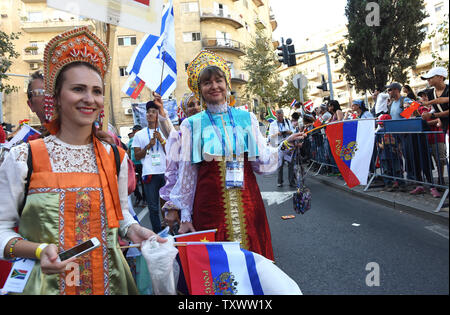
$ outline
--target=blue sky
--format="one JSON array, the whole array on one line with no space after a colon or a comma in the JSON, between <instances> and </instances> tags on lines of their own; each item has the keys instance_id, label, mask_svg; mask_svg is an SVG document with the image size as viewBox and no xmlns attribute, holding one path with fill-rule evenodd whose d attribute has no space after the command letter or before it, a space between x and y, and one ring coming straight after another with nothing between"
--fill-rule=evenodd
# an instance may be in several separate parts
<instances>
[{"instance_id":1,"label":"blue sky","mask_svg":"<svg viewBox=\"0 0 450 315\"><path fill-rule=\"evenodd\" d=\"M293 39L294 43L299 41L320 30L330 29L337 25L345 24L346 20L344 13L347 0L271 0L270 3L278 23L278 27L273 34L273 39L278 40L282 37L286 39L290 37Z\"/></svg>"}]
</instances>

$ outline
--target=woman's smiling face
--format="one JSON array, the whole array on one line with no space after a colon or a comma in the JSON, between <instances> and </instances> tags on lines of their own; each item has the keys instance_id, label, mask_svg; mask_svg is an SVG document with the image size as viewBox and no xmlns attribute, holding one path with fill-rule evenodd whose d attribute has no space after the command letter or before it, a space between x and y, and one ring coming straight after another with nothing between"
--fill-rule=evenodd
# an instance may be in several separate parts
<instances>
[{"instance_id":1,"label":"woman's smiling face","mask_svg":"<svg viewBox=\"0 0 450 315\"><path fill-rule=\"evenodd\" d=\"M95 70L83 65L80 65L66 70L63 74L62 79L64 80L56 100L59 106L60 117L61 123L68 122L75 125L81 126L92 125L99 115L104 106L103 85L101 77Z\"/></svg>"},{"instance_id":2,"label":"woman's smiling face","mask_svg":"<svg viewBox=\"0 0 450 315\"><path fill-rule=\"evenodd\" d=\"M226 103L227 89L227 85L226 81L225 76L218 73L218 71L214 71L210 75L202 76L200 82L200 91L203 98L207 104L214 105L220 105Z\"/></svg>"}]
</instances>

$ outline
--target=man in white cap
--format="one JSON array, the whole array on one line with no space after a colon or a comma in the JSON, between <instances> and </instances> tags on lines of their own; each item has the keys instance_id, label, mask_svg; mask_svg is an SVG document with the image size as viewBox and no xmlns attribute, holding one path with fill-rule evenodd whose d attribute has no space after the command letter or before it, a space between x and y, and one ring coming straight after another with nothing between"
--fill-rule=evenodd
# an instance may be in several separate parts
<instances>
[{"instance_id":1,"label":"man in white cap","mask_svg":"<svg viewBox=\"0 0 450 315\"><path fill-rule=\"evenodd\" d=\"M449 122L449 85L445 83L445 79L447 78L448 74L447 69L443 67L435 67L430 70L427 74L421 77L423 80L427 80L429 85L433 88L428 90L428 101L421 103L426 106L432 105L434 109L434 113L423 113L422 116L424 120L440 118L442 124L441 128L447 133Z\"/></svg>"}]
</instances>

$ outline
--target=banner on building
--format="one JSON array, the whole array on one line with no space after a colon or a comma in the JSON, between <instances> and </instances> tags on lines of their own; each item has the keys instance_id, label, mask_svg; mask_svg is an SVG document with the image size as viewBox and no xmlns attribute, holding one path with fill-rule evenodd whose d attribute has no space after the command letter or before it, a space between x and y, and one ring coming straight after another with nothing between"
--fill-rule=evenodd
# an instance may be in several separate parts
<instances>
[{"instance_id":1,"label":"banner on building","mask_svg":"<svg viewBox=\"0 0 450 315\"><path fill-rule=\"evenodd\" d=\"M72 14L89 18L142 32L159 36L161 25L161 17L163 5L163 0L68 0L64 1L58 0L47 0L47 6L56 9L68 12Z\"/></svg>"}]
</instances>

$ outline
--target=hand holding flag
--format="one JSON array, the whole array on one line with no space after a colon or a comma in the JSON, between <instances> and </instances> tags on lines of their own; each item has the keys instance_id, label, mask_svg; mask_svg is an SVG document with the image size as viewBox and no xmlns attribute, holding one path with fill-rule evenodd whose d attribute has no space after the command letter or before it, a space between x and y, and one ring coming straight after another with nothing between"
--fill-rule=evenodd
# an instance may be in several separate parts
<instances>
[{"instance_id":1,"label":"hand holding flag","mask_svg":"<svg viewBox=\"0 0 450 315\"><path fill-rule=\"evenodd\" d=\"M409 119L416 110L420 107L420 103L416 101L411 101L410 105L400 114L403 117L407 119Z\"/></svg>"}]
</instances>

